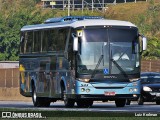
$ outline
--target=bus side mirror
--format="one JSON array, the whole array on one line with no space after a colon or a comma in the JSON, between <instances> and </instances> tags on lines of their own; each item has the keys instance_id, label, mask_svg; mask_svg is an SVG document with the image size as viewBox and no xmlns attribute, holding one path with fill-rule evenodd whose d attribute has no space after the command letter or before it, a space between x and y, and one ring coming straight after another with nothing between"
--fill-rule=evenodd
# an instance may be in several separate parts
<instances>
[{"instance_id":1,"label":"bus side mirror","mask_svg":"<svg viewBox=\"0 0 160 120\"><path fill-rule=\"evenodd\" d=\"M78 51L78 37L74 37L73 46L73 51Z\"/></svg>"},{"instance_id":2,"label":"bus side mirror","mask_svg":"<svg viewBox=\"0 0 160 120\"><path fill-rule=\"evenodd\" d=\"M147 48L147 38L143 36L142 39L142 49L144 52Z\"/></svg>"}]
</instances>

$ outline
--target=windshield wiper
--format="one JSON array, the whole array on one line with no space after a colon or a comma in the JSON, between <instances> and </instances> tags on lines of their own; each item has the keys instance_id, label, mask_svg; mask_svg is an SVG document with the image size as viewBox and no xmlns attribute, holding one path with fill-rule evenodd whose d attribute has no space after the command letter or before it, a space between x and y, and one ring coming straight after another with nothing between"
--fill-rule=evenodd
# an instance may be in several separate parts
<instances>
[{"instance_id":1,"label":"windshield wiper","mask_svg":"<svg viewBox=\"0 0 160 120\"><path fill-rule=\"evenodd\" d=\"M124 77L128 78L128 75L126 73L121 67L115 60L111 59L111 60L122 73L124 76Z\"/></svg>"},{"instance_id":2,"label":"windshield wiper","mask_svg":"<svg viewBox=\"0 0 160 120\"><path fill-rule=\"evenodd\" d=\"M96 71L98 68L102 60L104 55L101 55L96 66L91 75L91 78L94 78Z\"/></svg>"},{"instance_id":3,"label":"windshield wiper","mask_svg":"<svg viewBox=\"0 0 160 120\"><path fill-rule=\"evenodd\" d=\"M96 73L96 69L97 70L104 56L103 52L104 54L103 48L103 44L102 47L102 53L100 57L96 66L91 75L91 78L95 78L94 77ZM103 64L104 66L104 62L103 60Z\"/></svg>"},{"instance_id":4,"label":"windshield wiper","mask_svg":"<svg viewBox=\"0 0 160 120\"><path fill-rule=\"evenodd\" d=\"M127 48L120 56L118 59L119 61L121 59L126 52L126 50L127 52L129 48Z\"/></svg>"},{"instance_id":5,"label":"windshield wiper","mask_svg":"<svg viewBox=\"0 0 160 120\"><path fill-rule=\"evenodd\" d=\"M126 73L121 67L112 57L112 49L111 51L111 60L110 58L111 62L113 62L115 64L117 68L121 71L124 76L124 77L128 78L128 75ZM120 55L119 60L121 57ZM122 56L123 56L123 55L122 54ZM112 65L111 64L111 66L112 66Z\"/></svg>"}]
</instances>

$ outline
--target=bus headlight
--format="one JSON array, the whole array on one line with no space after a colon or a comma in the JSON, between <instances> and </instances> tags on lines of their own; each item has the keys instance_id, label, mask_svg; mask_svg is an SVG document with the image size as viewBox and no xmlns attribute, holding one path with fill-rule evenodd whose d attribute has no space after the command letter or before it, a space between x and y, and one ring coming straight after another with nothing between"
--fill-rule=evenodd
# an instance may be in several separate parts
<instances>
[{"instance_id":1,"label":"bus headlight","mask_svg":"<svg viewBox=\"0 0 160 120\"><path fill-rule=\"evenodd\" d=\"M80 81L85 82L89 82L91 80L89 79L79 79Z\"/></svg>"},{"instance_id":2,"label":"bus headlight","mask_svg":"<svg viewBox=\"0 0 160 120\"><path fill-rule=\"evenodd\" d=\"M144 85L143 90L149 92L153 90L149 87L145 86Z\"/></svg>"},{"instance_id":3,"label":"bus headlight","mask_svg":"<svg viewBox=\"0 0 160 120\"><path fill-rule=\"evenodd\" d=\"M84 92L85 90L85 88L81 88L81 92Z\"/></svg>"},{"instance_id":4,"label":"bus headlight","mask_svg":"<svg viewBox=\"0 0 160 120\"><path fill-rule=\"evenodd\" d=\"M130 88L129 91L132 92L137 92L139 90L136 88Z\"/></svg>"}]
</instances>

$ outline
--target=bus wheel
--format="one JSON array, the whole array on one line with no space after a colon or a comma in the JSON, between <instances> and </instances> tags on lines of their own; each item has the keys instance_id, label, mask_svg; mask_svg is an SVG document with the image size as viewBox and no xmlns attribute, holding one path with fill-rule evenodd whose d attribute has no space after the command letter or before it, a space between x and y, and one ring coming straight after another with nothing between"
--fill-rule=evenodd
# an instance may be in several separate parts
<instances>
[{"instance_id":1,"label":"bus wheel","mask_svg":"<svg viewBox=\"0 0 160 120\"><path fill-rule=\"evenodd\" d=\"M160 105L160 101L157 100L156 103L158 105Z\"/></svg>"},{"instance_id":2,"label":"bus wheel","mask_svg":"<svg viewBox=\"0 0 160 120\"><path fill-rule=\"evenodd\" d=\"M67 98L67 96L65 90L63 90L63 98L65 107L70 108L74 107L74 105L75 101L72 99Z\"/></svg>"},{"instance_id":3,"label":"bus wheel","mask_svg":"<svg viewBox=\"0 0 160 120\"><path fill-rule=\"evenodd\" d=\"M144 102L142 94L138 99L137 103L138 101L138 105L143 105Z\"/></svg>"},{"instance_id":4,"label":"bus wheel","mask_svg":"<svg viewBox=\"0 0 160 120\"><path fill-rule=\"evenodd\" d=\"M77 100L77 105L79 108L83 108L83 107L87 108L92 106L93 105L93 101L88 101L90 100L86 101L81 100L83 101L81 101L80 99L78 102Z\"/></svg>"},{"instance_id":5,"label":"bus wheel","mask_svg":"<svg viewBox=\"0 0 160 120\"><path fill-rule=\"evenodd\" d=\"M124 107L126 103L126 99L118 99L120 100L115 100L116 107Z\"/></svg>"},{"instance_id":6,"label":"bus wheel","mask_svg":"<svg viewBox=\"0 0 160 120\"><path fill-rule=\"evenodd\" d=\"M43 106L42 103L41 98L37 97L36 93L36 89L34 85L32 87L32 98L33 104L35 107L39 107Z\"/></svg>"},{"instance_id":7,"label":"bus wheel","mask_svg":"<svg viewBox=\"0 0 160 120\"><path fill-rule=\"evenodd\" d=\"M130 105L131 103L131 102L128 98L126 101L126 105Z\"/></svg>"},{"instance_id":8,"label":"bus wheel","mask_svg":"<svg viewBox=\"0 0 160 120\"><path fill-rule=\"evenodd\" d=\"M80 101L75 102L77 103L77 107L79 108L83 108L84 106L84 101L78 100Z\"/></svg>"},{"instance_id":9,"label":"bus wheel","mask_svg":"<svg viewBox=\"0 0 160 120\"><path fill-rule=\"evenodd\" d=\"M87 105L88 107L92 107L93 103L93 101L87 101Z\"/></svg>"},{"instance_id":10,"label":"bus wheel","mask_svg":"<svg viewBox=\"0 0 160 120\"><path fill-rule=\"evenodd\" d=\"M88 107L86 108L91 107L92 107L93 103L93 101L89 100L85 102L85 107Z\"/></svg>"},{"instance_id":11,"label":"bus wheel","mask_svg":"<svg viewBox=\"0 0 160 120\"><path fill-rule=\"evenodd\" d=\"M47 97L46 99L45 97L43 105L45 107L49 107L50 105L50 101Z\"/></svg>"}]
</instances>

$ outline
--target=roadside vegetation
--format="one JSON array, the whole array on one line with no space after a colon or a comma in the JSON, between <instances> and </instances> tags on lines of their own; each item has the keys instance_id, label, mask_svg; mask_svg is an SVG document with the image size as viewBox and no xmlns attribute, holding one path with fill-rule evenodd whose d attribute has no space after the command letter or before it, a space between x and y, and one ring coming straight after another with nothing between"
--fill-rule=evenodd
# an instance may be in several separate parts
<instances>
[{"instance_id":1,"label":"roadside vegetation","mask_svg":"<svg viewBox=\"0 0 160 120\"><path fill-rule=\"evenodd\" d=\"M19 60L18 53L19 55L20 31L21 27L25 25L35 24L39 24L41 23L48 18L55 17L66 16L67 14L67 10L63 11L54 9L46 8L42 8L42 3L38 0L0 0L0 61L8 60L12 61L17 60ZM103 13L100 11L95 10L97 11L92 12L86 9L82 12L81 10L71 11L71 15L93 15L102 16L108 19L114 19L130 21L131 22L138 26L140 33L144 34L148 39L148 49L143 54L143 59L158 59L160 56L160 5L160 1L158 0L148 0L148 2L127 3L125 4L123 3L115 5L110 5L106 6L105 12Z\"/></svg>"}]
</instances>

